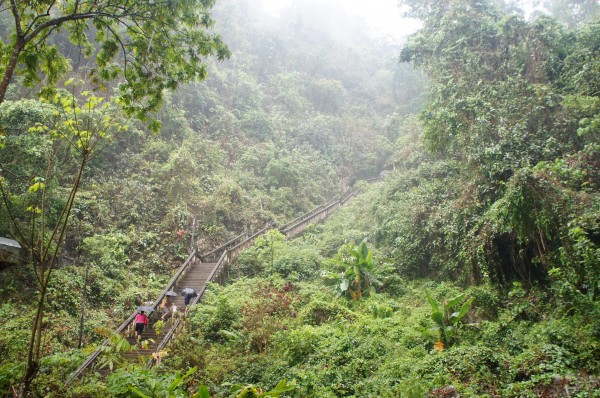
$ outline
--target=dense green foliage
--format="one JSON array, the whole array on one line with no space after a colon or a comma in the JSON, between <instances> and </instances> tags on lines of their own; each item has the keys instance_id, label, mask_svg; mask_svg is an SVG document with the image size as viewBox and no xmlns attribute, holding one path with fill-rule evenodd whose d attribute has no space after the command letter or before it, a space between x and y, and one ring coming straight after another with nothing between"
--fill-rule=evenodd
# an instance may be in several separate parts
<instances>
[{"instance_id":1,"label":"dense green foliage","mask_svg":"<svg viewBox=\"0 0 600 398\"><path fill-rule=\"evenodd\" d=\"M1 1L0 23L0 104L4 101L11 79L18 74L24 76L23 82L28 85L39 83L44 75L47 90L52 88L71 68L72 64L93 56L95 62L77 65L81 70L97 88L106 89L106 84L120 78L116 91L125 110L130 114L135 113L144 120L148 111L156 110L161 104L164 89L175 89L180 84L204 79L206 75L205 57L215 54L221 60L228 56L229 52L219 36L211 33L210 28L214 22L209 12L215 0L179 1L153 1L149 2L72 0L64 1L41 0L33 2Z\"/></svg>"},{"instance_id":2,"label":"dense green foliage","mask_svg":"<svg viewBox=\"0 0 600 398\"><path fill-rule=\"evenodd\" d=\"M122 131L89 161L48 295L49 314L42 321L50 336L43 340L40 374L33 386L33 395L86 397L187 396L405 397L440 396L596 397L600 388L600 177L600 26L597 7L586 1L545 1L547 7L562 11L562 22L546 15L528 21L489 0L406 0L410 14L423 20L423 28L409 39L400 55L428 75L429 96L420 115L423 75L393 61L399 50L352 32L353 45L319 27L320 15L309 5L291 7L283 12L294 23L283 24L244 1L217 2L213 14L233 55L224 65L207 65L210 78L204 85L187 85L164 95L165 107L155 116L162 122L162 134L154 137L146 127L115 110L110 115ZM93 373L67 387L63 381L107 330L122 321L135 305L154 298L188 250L190 242L207 251L241 231L261 227L269 220L286 221L340 194L351 181L372 176L387 166L390 176L376 185L359 184L364 191L322 225L310 227L301 237L289 241L275 228L266 233L231 266L227 286L211 285L202 304L191 308L182 329L153 370L122 361L118 353L132 348L116 335L99 363L117 369L104 380ZM54 105L27 99L19 84L0 108L0 121L6 134L1 155L3 188L23 220L28 204L42 187L49 192L47 212L50 223L59 217L72 169L70 160L53 164L53 179L38 179L56 145L44 129ZM28 303L35 270L9 266L2 269L0 327L0 391L6 396L21 376L33 309ZM86 350L74 350L85 266L90 266L86 294L90 303L84 326ZM0 235L14 236L7 207L0 209Z\"/></svg>"},{"instance_id":3,"label":"dense green foliage","mask_svg":"<svg viewBox=\"0 0 600 398\"><path fill-rule=\"evenodd\" d=\"M441 272L468 280L490 280L503 284L518 280L546 282L552 268L568 269L578 268L576 280L570 280L577 288L592 296L597 295L598 264L581 268L582 260L575 252L574 230L579 230L589 238L585 250L597 251L597 221L590 224L590 212L597 214L598 169L597 164L598 142L593 121L598 117L596 81L600 26L596 21L573 32L567 32L552 19L542 18L528 23L516 16L505 16L485 2L475 2L465 11L464 2L450 1L446 6L435 7L429 12L424 29L414 36L403 50L402 57L424 66L431 77L431 98L422 116L424 126L423 141L438 157L411 168L404 168L404 173L435 173L425 184L418 180L411 191L436 207L426 206L409 228L413 237L435 247L412 256L412 270L422 276ZM397 238L415 241L395 228L387 228L395 217L383 220L381 238L391 243ZM406 178L399 178L396 187L391 186L388 197L406 188ZM397 250L404 257L407 253L401 243Z\"/></svg>"},{"instance_id":4,"label":"dense green foliage","mask_svg":"<svg viewBox=\"0 0 600 398\"><path fill-rule=\"evenodd\" d=\"M26 85L36 79L14 80L0 109L0 170L4 201L0 210L0 234L27 243L32 231L41 232L40 228L23 229L33 212L42 215L49 232L63 220L67 220L65 232L58 245L43 232L38 236L50 249L61 248L50 278L44 279L48 313L36 323L46 332L40 341L40 374L53 376L37 378L32 391L39 396L47 387L63 395L66 375L80 364L88 349L76 350L86 267L89 272L85 289L86 311L83 327L83 345L89 347L103 338L100 327L114 327L124 320L135 306L154 298L188 252L193 238L200 250L208 250L243 231L257 229L270 220L284 222L338 195L353 179L377 174L386 163L394 136L386 123L417 107L420 100L403 96L402 86L420 92L422 76L394 62L398 50L357 33L351 45L312 24L306 9L289 11L307 23L292 27L274 20L264 23L269 17L245 2L221 1L211 11L232 52L230 62L206 64L207 84L181 85L176 92L159 92L163 108L152 116L161 122L161 135L152 135L151 127L129 118L116 107L103 111L118 134L110 134L86 161L74 200L69 195L79 142L43 126L67 126L76 116L58 117L63 104L40 103ZM12 317L2 328L0 344L5 350L0 366L0 389L5 394L21 379L31 321L36 317L30 298L37 295L34 267L2 266L1 310ZM47 45L70 49L65 32L87 28L76 22L56 34ZM67 58L54 58L56 62L68 64L79 60L77 52L65 52ZM128 104L107 89L104 102ZM79 87L73 91L75 101L91 93ZM58 74L44 83L63 87ZM71 217L62 219L60 209L71 205ZM81 70L64 71L62 75L81 76ZM2 38L7 45L11 43L5 29ZM91 131L76 122L80 133ZM68 7L68 2L59 2L56 7ZM109 35L104 43L115 39Z\"/></svg>"},{"instance_id":5,"label":"dense green foliage","mask_svg":"<svg viewBox=\"0 0 600 398\"><path fill-rule=\"evenodd\" d=\"M466 287L447 281L409 280L386 268L384 261L379 266L382 285L360 300L339 296L339 281L331 283L321 276L336 269L336 263L327 260L335 258L340 231L348 231L345 240L356 242L373 233L376 227L369 222L377 208L372 202L387 188L382 184L357 198L323 225L314 227L310 233L292 241L280 240L272 259L279 269L247 267L253 262L271 264L271 257L265 258L258 247L245 252L235 271L238 279L224 287L212 285L202 305L192 309L186 330L169 349L162 366L165 370L197 368L196 382L207 385L214 397L227 397L230 383L257 383L273 387L281 377L297 382L296 390L289 396L337 397L341 396L422 397L458 393L462 396L562 396L565 390L574 396L593 397L598 387L598 319L581 312L585 306L566 311L555 289L539 286L527 288L517 281L505 290L490 283ZM299 280L293 275L285 277L286 263L294 264L298 272L307 276ZM440 346L440 323L446 327L445 344ZM372 257L382 259L383 250L373 250ZM304 261L309 252L316 262Z\"/></svg>"}]
</instances>

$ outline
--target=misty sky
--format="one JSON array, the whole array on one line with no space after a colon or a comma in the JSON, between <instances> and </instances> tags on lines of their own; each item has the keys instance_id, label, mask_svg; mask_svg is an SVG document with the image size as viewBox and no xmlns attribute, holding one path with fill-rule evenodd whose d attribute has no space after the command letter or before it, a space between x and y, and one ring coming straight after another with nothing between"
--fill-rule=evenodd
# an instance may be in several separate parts
<instances>
[{"instance_id":1,"label":"misty sky","mask_svg":"<svg viewBox=\"0 0 600 398\"><path fill-rule=\"evenodd\" d=\"M373 0L369 1L359 0L312 0L315 2L319 2L345 10L346 13L353 16L362 17L368 27L367 31L377 36L383 36L390 35L399 40L416 31L420 26L418 21L402 18L402 11L398 6L398 0ZM304 0L262 0L265 9L272 14L276 14L282 9L286 7L293 2L301 2Z\"/></svg>"},{"instance_id":2,"label":"misty sky","mask_svg":"<svg viewBox=\"0 0 600 398\"><path fill-rule=\"evenodd\" d=\"M398 0L311 0L315 3L323 3L327 8L334 7L344 10L347 14L363 18L368 27L367 31L374 36L380 37L389 35L400 41L419 29L421 25L419 21L403 18L403 10L398 7ZM279 11L293 3L301 3L306 0L261 0L266 11L276 16ZM534 9L535 0L512 0L524 9L527 17Z\"/></svg>"}]
</instances>

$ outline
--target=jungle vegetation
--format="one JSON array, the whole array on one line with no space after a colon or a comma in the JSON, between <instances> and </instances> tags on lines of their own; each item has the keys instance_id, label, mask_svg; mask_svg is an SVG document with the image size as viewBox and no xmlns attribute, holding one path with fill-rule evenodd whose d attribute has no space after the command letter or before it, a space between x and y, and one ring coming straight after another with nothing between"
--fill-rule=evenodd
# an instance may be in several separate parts
<instances>
[{"instance_id":1,"label":"jungle vegetation","mask_svg":"<svg viewBox=\"0 0 600 398\"><path fill-rule=\"evenodd\" d=\"M265 13L250 0L174 1L162 7L143 2L70 0L27 2L1 1L1 69L6 87L0 86L0 236L18 240L27 252L20 264L0 267L0 396L69 397L307 397L568 397L597 397L600 386L600 141L600 5L590 0L542 0L552 15L536 12L526 19L515 4L485 0L403 0L408 14L424 23L403 45L367 36L348 19L347 31L328 30L318 23L332 17L309 2L287 8L280 19ZM193 245L205 252L243 231L259 229L269 221L284 222L336 196L354 182L363 192L327 220L290 241L273 228L236 260L225 286L211 285L202 304L192 308L182 330L157 368L121 363L114 354L129 349L120 336L111 336L113 350L102 359L116 370L104 380L92 372L68 385L67 377L135 306L155 298ZM388 177L375 184L360 182L384 170ZM86 314L80 336L79 323L85 290ZM171 49L169 40L184 40Z\"/></svg>"}]
</instances>

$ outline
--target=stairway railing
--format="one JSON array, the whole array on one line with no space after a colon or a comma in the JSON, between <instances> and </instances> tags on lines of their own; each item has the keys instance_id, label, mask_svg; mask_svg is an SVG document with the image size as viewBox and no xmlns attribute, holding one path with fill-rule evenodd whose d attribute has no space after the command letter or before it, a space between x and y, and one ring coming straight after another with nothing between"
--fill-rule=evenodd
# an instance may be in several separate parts
<instances>
[{"instance_id":1,"label":"stairway railing","mask_svg":"<svg viewBox=\"0 0 600 398\"><path fill-rule=\"evenodd\" d=\"M223 251L236 244L244 240L249 235L245 232L236 237L221 245L209 252L198 256L202 262L206 262L213 259L217 258Z\"/></svg>"},{"instance_id":2,"label":"stairway railing","mask_svg":"<svg viewBox=\"0 0 600 398\"><path fill-rule=\"evenodd\" d=\"M154 311L162 301L166 295L166 292L172 289L182 275L192 263L197 251L194 250L180 267L161 294L152 305ZM88 367L94 362L103 350L109 343L109 339L105 339L101 346L84 361L69 377L69 382L80 376L85 370ZM115 331L118 335L127 329L129 329L126 335L133 330L134 325L134 321L137 311L134 311Z\"/></svg>"},{"instance_id":3,"label":"stairway railing","mask_svg":"<svg viewBox=\"0 0 600 398\"><path fill-rule=\"evenodd\" d=\"M288 222L278 229L283 230L290 226L298 223L311 217L320 212L325 208L329 206L330 204L339 201L336 199L333 200L325 204L320 205L314 208L308 212L303 214L292 220Z\"/></svg>"},{"instance_id":4,"label":"stairway railing","mask_svg":"<svg viewBox=\"0 0 600 398\"><path fill-rule=\"evenodd\" d=\"M196 256L202 262L215 258L220 251L221 254L207 281L225 283L228 266L237 256L239 252L250 246L256 237L265 233L269 229L276 226L270 222L262 229L248 237L246 233L243 233L220 246L207 253L200 255L194 250L172 278L162 293L152 305L155 310L165 297L167 291L171 290L190 265ZM349 188L340 199L335 199L323 205L318 206L280 227L279 230L288 238L297 236L305 230L308 225L316 223L324 219L335 210L344 204L351 198L359 193L358 189ZM70 375L69 382L80 376L97 358L110 341L106 339L99 348L84 361L81 366ZM177 319L158 345L156 350L157 354L170 342L181 322L181 319ZM136 313L135 312L114 331L121 334L127 327L132 328ZM207 288L206 283L191 303L192 306L202 299ZM367 180L368 183L379 181L380 177ZM152 367L153 363L151 359L147 367Z\"/></svg>"},{"instance_id":5,"label":"stairway railing","mask_svg":"<svg viewBox=\"0 0 600 398\"><path fill-rule=\"evenodd\" d=\"M293 220L278 229L287 237L290 238L296 237L305 230L308 225L317 223L328 217L330 214L359 192L359 190L349 188L342 196L340 199L336 199L318 207L307 213Z\"/></svg>"},{"instance_id":6,"label":"stairway railing","mask_svg":"<svg viewBox=\"0 0 600 398\"><path fill-rule=\"evenodd\" d=\"M207 284L204 285L198 294L190 303L191 306L201 301L207 288L208 283L212 283L216 282L221 283L225 283L229 263L233 261L241 251L250 246L256 238L264 233L273 226L272 223L268 223L265 227L243 240L239 242L232 247L228 248L232 242L236 241L236 238L221 246L225 248L207 280ZM181 322L181 319L177 319L163 338L157 347L155 352L160 353L169 342L174 335ZM212 258L214 250L206 254L198 256L201 258ZM154 364L151 360L149 367Z\"/></svg>"}]
</instances>

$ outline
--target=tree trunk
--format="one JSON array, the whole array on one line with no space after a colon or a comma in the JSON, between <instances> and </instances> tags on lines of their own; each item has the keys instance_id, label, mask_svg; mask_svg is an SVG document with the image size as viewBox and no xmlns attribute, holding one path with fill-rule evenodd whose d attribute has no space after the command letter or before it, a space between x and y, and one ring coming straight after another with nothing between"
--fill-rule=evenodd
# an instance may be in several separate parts
<instances>
[{"instance_id":1,"label":"tree trunk","mask_svg":"<svg viewBox=\"0 0 600 398\"><path fill-rule=\"evenodd\" d=\"M42 327L46 294L52 271L56 264L59 253L58 252L63 240L72 206L81 181L82 174L89 157L89 153L85 152L83 156L78 172L63 212L64 218L63 222L58 224L55 230L59 234L56 243L56 247L49 261L47 272L46 274L44 266L40 272L40 295L35 318L32 327L32 333L28 350L28 357L26 370L22 380L17 389L17 397L24 398L28 396L32 382L38 374L40 361L41 357ZM45 266L46 254L43 250L40 254L41 258L41 264ZM53 239L49 239L48 246L50 246ZM58 229L60 224L60 231Z\"/></svg>"},{"instance_id":2,"label":"tree trunk","mask_svg":"<svg viewBox=\"0 0 600 398\"><path fill-rule=\"evenodd\" d=\"M89 263L88 261L86 264L84 282L82 296L82 300L81 313L79 329L79 335L78 348L81 349L82 344L83 330L84 318L85 314L86 292L88 279Z\"/></svg>"},{"instance_id":3,"label":"tree trunk","mask_svg":"<svg viewBox=\"0 0 600 398\"><path fill-rule=\"evenodd\" d=\"M2 104L5 98L5 95L15 70L18 62L18 58L20 54L24 47L24 41L22 37L18 37L13 49L10 59L7 65L1 82L0 83L0 104Z\"/></svg>"},{"instance_id":4,"label":"tree trunk","mask_svg":"<svg viewBox=\"0 0 600 398\"><path fill-rule=\"evenodd\" d=\"M39 370L40 348L41 344L42 320L44 304L45 294L46 293L42 292L38 303L38 307L32 328L32 334L29 347L27 364L25 373L17 391L17 396L20 398L25 398L29 393L32 381L35 379Z\"/></svg>"}]
</instances>

